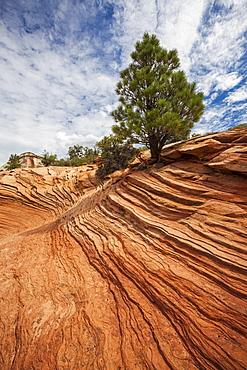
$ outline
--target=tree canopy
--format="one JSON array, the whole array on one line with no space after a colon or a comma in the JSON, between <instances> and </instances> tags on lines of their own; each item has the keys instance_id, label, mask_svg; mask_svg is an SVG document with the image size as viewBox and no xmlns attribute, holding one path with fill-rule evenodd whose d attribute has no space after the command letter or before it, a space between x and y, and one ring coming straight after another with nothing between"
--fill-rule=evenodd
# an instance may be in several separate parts
<instances>
[{"instance_id":1,"label":"tree canopy","mask_svg":"<svg viewBox=\"0 0 247 370\"><path fill-rule=\"evenodd\" d=\"M6 165L7 170L12 170L12 169L21 167L21 165L19 161L19 156L16 154L11 154L7 163L7 167Z\"/></svg>"},{"instance_id":2,"label":"tree canopy","mask_svg":"<svg viewBox=\"0 0 247 370\"><path fill-rule=\"evenodd\" d=\"M132 63L124 70L120 74L121 79L117 85L116 92L119 96L120 105L111 113L117 124L112 127L113 132L125 139L129 139L133 143L139 143L144 144L151 150L151 154L155 161L159 159L160 152L165 142L169 141L182 140L187 138L195 122L199 121L204 109L202 92L196 92L196 82L189 83L183 71L178 69L180 64L176 49L168 51L160 46L160 43L156 36L145 33L142 40L137 42L135 47L135 51L131 53Z\"/></svg>"},{"instance_id":3,"label":"tree canopy","mask_svg":"<svg viewBox=\"0 0 247 370\"><path fill-rule=\"evenodd\" d=\"M44 150L42 158L42 160L41 160L44 166L46 167L50 166L55 165L55 164L57 160L57 155L55 154L51 154L45 150Z\"/></svg>"},{"instance_id":4,"label":"tree canopy","mask_svg":"<svg viewBox=\"0 0 247 370\"><path fill-rule=\"evenodd\" d=\"M68 164L69 162L71 166L80 166L85 164L90 163L98 156L98 152L97 148L88 148L87 146L75 145L73 147L69 147L68 151L69 159Z\"/></svg>"},{"instance_id":5,"label":"tree canopy","mask_svg":"<svg viewBox=\"0 0 247 370\"><path fill-rule=\"evenodd\" d=\"M68 154L70 159L79 158L83 157L83 146L79 145L74 145L73 147L69 147L68 152Z\"/></svg>"}]
</instances>

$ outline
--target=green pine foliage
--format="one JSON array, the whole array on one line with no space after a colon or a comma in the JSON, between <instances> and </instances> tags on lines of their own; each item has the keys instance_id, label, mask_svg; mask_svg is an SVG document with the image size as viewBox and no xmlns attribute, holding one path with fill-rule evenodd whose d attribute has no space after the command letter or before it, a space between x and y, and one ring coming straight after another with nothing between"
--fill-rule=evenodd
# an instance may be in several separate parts
<instances>
[{"instance_id":1,"label":"green pine foliage","mask_svg":"<svg viewBox=\"0 0 247 370\"><path fill-rule=\"evenodd\" d=\"M50 166L55 165L55 164L57 160L57 155L55 154L51 154L45 150L44 150L42 158L42 160L41 160L44 166L46 167Z\"/></svg>"},{"instance_id":2,"label":"green pine foliage","mask_svg":"<svg viewBox=\"0 0 247 370\"><path fill-rule=\"evenodd\" d=\"M6 165L7 170L11 170L16 168L20 168L21 166L20 162L19 161L19 156L16 154L11 154L7 163L7 167Z\"/></svg>"},{"instance_id":3,"label":"green pine foliage","mask_svg":"<svg viewBox=\"0 0 247 370\"><path fill-rule=\"evenodd\" d=\"M98 149L96 148L88 148L87 146L75 145L73 147L69 147L68 152L71 167L72 166L79 166L87 164L93 162L93 161L98 155Z\"/></svg>"},{"instance_id":4,"label":"green pine foliage","mask_svg":"<svg viewBox=\"0 0 247 370\"><path fill-rule=\"evenodd\" d=\"M70 159L79 158L83 156L83 146L79 145L74 145L73 147L69 147L68 152L69 157Z\"/></svg>"},{"instance_id":5,"label":"green pine foliage","mask_svg":"<svg viewBox=\"0 0 247 370\"><path fill-rule=\"evenodd\" d=\"M132 63L124 70L120 74L121 80L117 85L116 91L119 96L120 105L111 113L117 124L112 127L113 132L124 139L128 138L134 143L140 143L145 145L150 149L152 157L158 160L160 152L165 142L170 142L187 138L195 122L199 120L204 111L203 98L203 93L196 91L196 82L188 83L184 72L178 69L180 64L176 49L168 51L160 46L159 41L156 36L145 33L142 40L136 43L135 51L131 53Z\"/></svg>"}]
</instances>

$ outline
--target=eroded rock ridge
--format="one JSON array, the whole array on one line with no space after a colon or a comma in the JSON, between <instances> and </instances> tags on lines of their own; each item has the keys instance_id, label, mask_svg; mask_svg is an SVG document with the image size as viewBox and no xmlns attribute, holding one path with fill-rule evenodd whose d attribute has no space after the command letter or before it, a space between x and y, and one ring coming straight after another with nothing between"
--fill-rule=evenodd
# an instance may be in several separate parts
<instances>
[{"instance_id":1,"label":"eroded rock ridge","mask_svg":"<svg viewBox=\"0 0 247 370\"><path fill-rule=\"evenodd\" d=\"M1 255L0 312L0 367L5 370L56 369L66 370L93 369L98 370L169 369L214 369L243 370L247 368L247 294L246 273L247 147L246 130L234 130L165 146L162 155L163 162L152 166L137 162L121 173L114 174L103 184L97 182L94 165L77 168L56 168L18 169L0 174L0 251Z\"/></svg>"}]
</instances>

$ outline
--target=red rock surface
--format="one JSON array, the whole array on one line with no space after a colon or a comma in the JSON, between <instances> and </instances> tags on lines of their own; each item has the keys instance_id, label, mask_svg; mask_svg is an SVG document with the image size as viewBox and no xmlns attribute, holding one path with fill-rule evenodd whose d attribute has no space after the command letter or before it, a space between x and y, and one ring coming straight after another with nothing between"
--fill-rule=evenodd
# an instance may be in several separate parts
<instances>
[{"instance_id":1,"label":"red rock surface","mask_svg":"<svg viewBox=\"0 0 247 370\"><path fill-rule=\"evenodd\" d=\"M162 155L163 163L151 166L142 165L111 176L107 182L100 184L95 180L95 167L85 166L78 169L62 168L18 169L0 174L0 251L1 255L0 314L0 368L5 370L66 370L93 369L98 370L173 369L239 369L247 369L247 263L246 228L247 224L246 131L236 130L193 139L183 143L172 144L164 148Z\"/></svg>"}]
</instances>

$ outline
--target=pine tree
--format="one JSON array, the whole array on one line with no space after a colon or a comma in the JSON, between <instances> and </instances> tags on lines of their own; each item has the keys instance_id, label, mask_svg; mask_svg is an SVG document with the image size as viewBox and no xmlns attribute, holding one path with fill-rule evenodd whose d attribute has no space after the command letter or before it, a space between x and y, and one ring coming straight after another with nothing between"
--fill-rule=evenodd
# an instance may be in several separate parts
<instances>
[{"instance_id":1,"label":"pine tree","mask_svg":"<svg viewBox=\"0 0 247 370\"><path fill-rule=\"evenodd\" d=\"M190 83L187 80L184 72L178 69L180 64L176 49L168 51L160 46L160 43L156 36L145 33L142 40L137 42L135 47L135 51L131 53L132 63L124 70L120 74L121 80L117 85L116 91L119 96L120 106L110 114L114 117L117 124L112 127L113 132L125 139L129 139L133 143L139 143L144 144L150 149L152 157L157 161L164 143L178 140L182 140L187 138L195 122L199 121L204 109L203 100L203 93L196 91L196 82Z\"/></svg>"},{"instance_id":2,"label":"pine tree","mask_svg":"<svg viewBox=\"0 0 247 370\"><path fill-rule=\"evenodd\" d=\"M45 150L44 149L42 160L41 160L44 166L46 167L50 166L55 165L55 164L57 160L57 155L55 154L51 154Z\"/></svg>"},{"instance_id":3,"label":"pine tree","mask_svg":"<svg viewBox=\"0 0 247 370\"><path fill-rule=\"evenodd\" d=\"M7 170L11 170L16 168L20 168L21 166L20 162L19 161L19 156L16 154L11 154L7 163L7 167L6 165Z\"/></svg>"}]
</instances>

